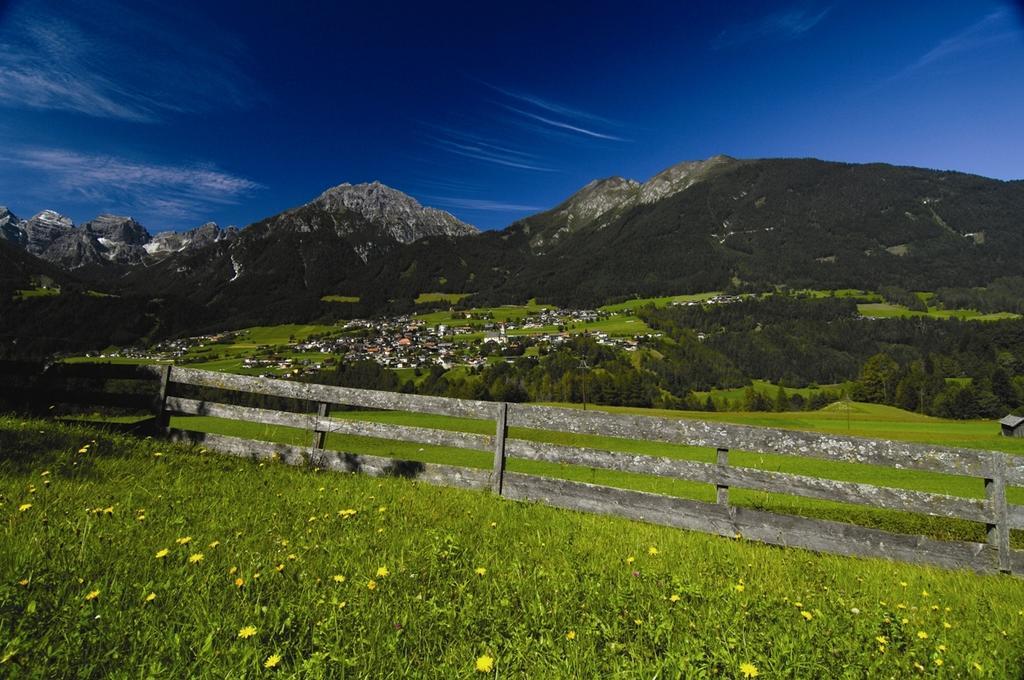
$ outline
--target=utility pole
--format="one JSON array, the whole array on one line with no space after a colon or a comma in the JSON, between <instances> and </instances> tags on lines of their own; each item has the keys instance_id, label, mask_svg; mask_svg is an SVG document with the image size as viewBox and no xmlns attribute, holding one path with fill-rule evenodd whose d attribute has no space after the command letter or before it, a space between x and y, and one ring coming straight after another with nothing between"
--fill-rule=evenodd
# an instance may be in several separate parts
<instances>
[{"instance_id":1,"label":"utility pole","mask_svg":"<svg viewBox=\"0 0 1024 680\"><path fill-rule=\"evenodd\" d=\"M580 367L582 375L582 385L583 407L584 412L587 407L587 369L589 369L585 359L581 358L579 367Z\"/></svg>"}]
</instances>

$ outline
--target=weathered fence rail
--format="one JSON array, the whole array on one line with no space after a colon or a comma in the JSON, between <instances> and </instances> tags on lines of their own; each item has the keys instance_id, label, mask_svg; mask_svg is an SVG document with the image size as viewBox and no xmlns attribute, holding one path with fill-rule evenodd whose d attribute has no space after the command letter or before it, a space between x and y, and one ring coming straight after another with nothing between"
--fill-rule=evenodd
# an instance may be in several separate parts
<instances>
[{"instance_id":1,"label":"weathered fence rail","mask_svg":"<svg viewBox=\"0 0 1024 680\"><path fill-rule=\"evenodd\" d=\"M536 501L563 508L613 515L714 534L846 555L885 558L957 568L1024 575L1024 551L1010 549L1010 529L1024 529L1024 507L1007 503L1006 486L1024 486L1024 458L998 452L699 421L402 394L226 374L181 367L157 366L57 365L45 371L30 392L34 398L46 390L54 398L123 406L136 397L94 391L71 395L59 385L66 378L145 380L155 385L151 399L154 417L150 425L174 438L233 455L261 459L275 455L290 464L376 475L402 476L430 483L486 490L511 499ZM732 487L985 524L987 542L943 541L845 523L776 513L733 505L728 498ZM985 498L970 498L730 465L730 449L977 478L984 481ZM712 503L505 470L511 458L677 479L712 485L716 490L716 502ZM334 433L474 450L494 455L491 470L411 461L325 449L326 437ZM509 428L642 440L715 449L715 463L647 455L509 437ZM166 427L172 414L222 418L299 429L311 433L310 446L295 446ZM411 412L493 421L494 435L330 417L335 406ZM233 404L241 394L289 399L310 406L306 413ZM202 399L177 394L199 389L218 395Z\"/></svg>"}]
</instances>

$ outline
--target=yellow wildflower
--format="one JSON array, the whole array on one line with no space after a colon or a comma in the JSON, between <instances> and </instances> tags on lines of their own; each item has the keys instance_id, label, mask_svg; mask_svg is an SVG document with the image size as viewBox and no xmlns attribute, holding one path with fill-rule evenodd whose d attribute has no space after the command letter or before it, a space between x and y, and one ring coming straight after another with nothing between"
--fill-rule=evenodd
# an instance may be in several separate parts
<instances>
[{"instance_id":1,"label":"yellow wildflower","mask_svg":"<svg viewBox=\"0 0 1024 680\"><path fill-rule=\"evenodd\" d=\"M876 636L875 640L881 645L886 645L888 642L887 637L879 635L881 636Z\"/></svg>"},{"instance_id":2,"label":"yellow wildflower","mask_svg":"<svg viewBox=\"0 0 1024 680\"><path fill-rule=\"evenodd\" d=\"M929 637L927 632L923 631L918 631L917 636L920 639L926 639Z\"/></svg>"},{"instance_id":3,"label":"yellow wildflower","mask_svg":"<svg viewBox=\"0 0 1024 680\"><path fill-rule=\"evenodd\" d=\"M938 657L937 656L934 660L935 665L938 666L942 666L944 662L942 658Z\"/></svg>"},{"instance_id":4,"label":"yellow wildflower","mask_svg":"<svg viewBox=\"0 0 1024 680\"><path fill-rule=\"evenodd\" d=\"M337 574L332 577L335 582L341 583L345 582L346 578L345 576L340 574Z\"/></svg>"},{"instance_id":5,"label":"yellow wildflower","mask_svg":"<svg viewBox=\"0 0 1024 680\"><path fill-rule=\"evenodd\" d=\"M103 509L103 513L109 515L114 513L114 509L113 505Z\"/></svg>"},{"instance_id":6,"label":"yellow wildflower","mask_svg":"<svg viewBox=\"0 0 1024 680\"><path fill-rule=\"evenodd\" d=\"M285 566L283 563L279 563L275 568L276 572L280 573L284 571Z\"/></svg>"},{"instance_id":7,"label":"yellow wildflower","mask_svg":"<svg viewBox=\"0 0 1024 680\"><path fill-rule=\"evenodd\" d=\"M31 581L27 578L18 581L19 586L27 587Z\"/></svg>"},{"instance_id":8,"label":"yellow wildflower","mask_svg":"<svg viewBox=\"0 0 1024 680\"><path fill-rule=\"evenodd\" d=\"M246 639L252 637L257 633L257 629L253 626L249 625L242 628L238 631L238 637L242 639Z\"/></svg>"},{"instance_id":9,"label":"yellow wildflower","mask_svg":"<svg viewBox=\"0 0 1024 680\"><path fill-rule=\"evenodd\" d=\"M631 556L630 556L626 558L626 563L631 565L632 564L635 562L635 557Z\"/></svg>"},{"instance_id":10,"label":"yellow wildflower","mask_svg":"<svg viewBox=\"0 0 1024 680\"><path fill-rule=\"evenodd\" d=\"M235 579L234 584L236 587L241 588L244 584L244 579L240 577L239 577Z\"/></svg>"},{"instance_id":11,"label":"yellow wildflower","mask_svg":"<svg viewBox=\"0 0 1024 680\"><path fill-rule=\"evenodd\" d=\"M477 658L475 665L476 672L489 673L493 670L494 663L494 659L486 654Z\"/></svg>"},{"instance_id":12,"label":"yellow wildflower","mask_svg":"<svg viewBox=\"0 0 1024 680\"><path fill-rule=\"evenodd\" d=\"M679 602L681 598L678 594L674 594L670 596L669 600L673 603Z\"/></svg>"},{"instance_id":13,"label":"yellow wildflower","mask_svg":"<svg viewBox=\"0 0 1024 680\"><path fill-rule=\"evenodd\" d=\"M187 544L191 542L192 538L191 536L184 536L186 537L181 537L175 540L178 545L183 545Z\"/></svg>"},{"instance_id":14,"label":"yellow wildflower","mask_svg":"<svg viewBox=\"0 0 1024 680\"><path fill-rule=\"evenodd\" d=\"M237 566L231 566L228 571L229 575L234 575L238 570Z\"/></svg>"},{"instance_id":15,"label":"yellow wildflower","mask_svg":"<svg viewBox=\"0 0 1024 680\"><path fill-rule=\"evenodd\" d=\"M733 587L736 592L742 592L745 590L745 586L742 584L737 584L733 586Z\"/></svg>"},{"instance_id":16,"label":"yellow wildflower","mask_svg":"<svg viewBox=\"0 0 1024 680\"><path fill-rule=\"evenodd\" d=\"M657 555L658 553L658 549L654 546L650 546L648 549L648 555L653 556Z\"/></svg>"},{"instance_id":17,"label":"yellow wildflower","mask_svg":"<svg viewBox=\"0 0 1024 680\"><path fill-rule=\"evenodd\" d=\"M376 581L372 580L369 580L367 584L367 588L372 591L376 589L377 585Z\"/></svg>"},{"instance_id":18,"label":"yellow wildflower","mask_svg":"<svg viewBox=\"0 0 1024 680\"><path fill-rule=\"evenodd\" d=\"M155 557L158 559L162 559L166 557L169 553L169 549L164 548L156 552Z\"/></svg>"},{"instance_id":19,"label":"yellow wildflower","mask_svg":"<svg viewBox=\"0 0 1024 680\"><path fill-rule=\"evenodd\" d=\"M25 512L31 508L33 504L29 503L24 503L26 504L22 504L18 507L19 512Z\"/></svg>"},{"instance_id":20,"label":"yellow wildflower","mask_svg":"<svg viewBox=\"0 0 1024 680\"><path fill-rule=\"evenodd\" d=\"M146 596L145 601L146 602L151 602L155 600L157 596L156 596L155 592L151 592Z\"/></svg>"},{"instance_id":21,"label":"yellow wildflower","mask_svg":"<svg viewBox=\"0 0 1024 680\"><path fill-rule=\"evenodd\" d=\"M208 544L208 547L212 549L217 548L220 544L219 540L215 540Z\"/></svg>"},{"instance_id":22,"label":"yellow wildflower","mask_svg":"<svg viewBox=\"0 0 1024 680\"><path fill-rule=\"evenodd\" d=\"M566 633L566 639L571 641L575 639L576 637L576 632L573 630L571 630Z\"/></svg>"},{"instance_id":23,"label":"yellow wildflower","mask_svg":"<svg viewBox=\"0 0 1024 680\"><path fill-rule=\"evenodd\" d=\"M475 573L479 576L484 576L486 573L486 568L482 567L478 567L475 569Z\"/></svg>"},{"instance_id":24,"label":"yellow wildflower","mask_svg":"<svg viewBox=\"0 0 1024 680\"><path fill-rule=\"evenodd\" d=\"M808 621L813 620L813 615L808 611L804 610L800 612L800 613L803 618Z\"/></svg>"},{"instance_id":25,"label":"yellow wildflower","mask_svg":"<svg viewBox=\"0 0 1024 680\"><path fill-rule=\"evenodd\" d=\"M100 590L97 589L89 592L84 598L87 602L98 598L100 594Z\"/></svg>"},{"instance_id":26,"label":"yellow wildflower","mask_svg":"<svg viewBox=\"0 0 1024 680\"><path fill-rule=\"evenodd\" d=\"M380 566L376 572L376 576L381 578L389 576L390 572L386 566Z\"/></svg>"},{"instance_id":27,"label":"yellow wildflower","mask_svg":"<svg viewBox=\"0 0 1024 680\"><path fill-rule=\"evenodd\" d=\"M757 668L754 664L748 662L740 663L740 668L739 668L741 675L745 678L754 678L759 676L759 672Z\"/></svg>"},{"instance_id":28,"label":"yellow wildflower","mask_svg":"<svg viewBox=\"0 0 1024 680\"><path fill-rule=\"evenodd\" d=\"M276 654L272 654L266 659L264 663L264 667L268 669L274 668L276 666L280 663L281 659L280 655Z\"/></svg>"},{"instance_id":29,"label":"yellow wildflower","mask_svg":"<svg viewBox=\"0 0 1024 680\"><path fill-rule=\"evenodd\" d=\"M204 553L194 553L189 556L188 561L191 564L195 564L200 562L204 560Z\"/></svg>"}]
</instances>

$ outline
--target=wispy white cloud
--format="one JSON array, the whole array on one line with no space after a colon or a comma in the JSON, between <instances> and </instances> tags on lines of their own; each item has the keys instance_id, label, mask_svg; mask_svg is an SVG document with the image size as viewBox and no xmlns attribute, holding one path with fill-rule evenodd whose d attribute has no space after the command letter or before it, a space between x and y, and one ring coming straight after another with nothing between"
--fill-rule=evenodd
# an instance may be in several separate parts
<instances>
[{"instance_id":1,"label":"wispy white cloud","mask_svg":"<svg viewBox=\"0 0 1024 680\"><path fill-rule=\"evenodd\" d=\"M621 126L621 124L608 118L557 103L551 101L532 94L504 87L500 87L485 81L477 81L510 99L515 99L540 109L572 119L583 119L610 126Z\"/></svg>"},{"instance_id":2,"label":"wispy white cloud","mask_svg":"<svg viewBox=\"0 0 1024 680\"><path fill-rule=\"evenodd\" d=\"M823 8L794 7L773 13L755 20L730 26L719 33L712 42L712 48L716 50L737 47L761 39L773 39L789 40L796 39L819 24L831 10L831 6Z\"/></svg>"},{"instance_id":3,"label":"wispy white cloud","mask_svg":"<svg viewBox=\"0 0 1024 680\"><path fill-rule=\"evenodd\" d=\"M534 95L498 86L482 81L477 81L507 98L515 101L516 106L505 102L496 102L501 107L525 119L564 133L579 135L593 139L621 142L631 141L621 136L598 128L622 127L620 124L601 116L557 103Z\"/></svg>"},{"instance_id":4,"label":"wispy white cloud","mask_svg":"<svg viewBox=\"0 0 1024 680\"><path fill-rule=\"evenodd\" d=\"M558 129L580 134L594 138L615 141L628 141L623 138L618 136L603 133L588 129L575 125L536 114L508 105L502 105L508 110L530 119Z\"/></svg>"},{"instance_id":5,"label":"wispy white cloud","mask_svg":"<svg viewBox=\"0 0 1024 680\"><path fill-rule=\"evenodd\" d=\"M506 144L497 143L482 135L442 126L426 124L433 132L425 138L430 145L456 155L484 162L522 170L545 172L555 172L555 169L541 164L539 158L534 154L515 149Z\"/></svg>"},{"instance_id":6,"label":"wispy white cloud","mask_svg":"<svg viewBox=\"0 0 1024 680\"><path fill-rule=\"evenodd\" d=\"M989 14L965 29L941 41L901 71L889 78L889 80L899 80L953 56L975 51L1012 39L1018 39L1021 35L1020 29L1016 24L1010 8L1003 8Z\"/></svg>"},{"instance_id":7,"label":"wispy white cloud","mask_svg":"<svg viewBox=\"0 0 1024 680\"><path fill-rule=\"evenodd\" d=\"M431 204L449 208L482 211L507 212L536 212L544 209L538 206L484 199L466 198L427 195L422 197L428 200Z\"/></svg>"},{"instance_id":8,"label":"wispy white cloud","mask_svg":"<svg viewBox=\"0 0 1024 680\"><path fill-rule=\"evenodd\" d=\"M96 117L151 123L171 113L208 111L222 107L235 108L247 106L255 99L256 86L236 66L241 51L228 36L216 46L198 44L179 32L188 28L171 5L147 4L145 14L137 5L104 0L86 3L79 0L69 0L60 4L36 3L15 5L0 28L0 106L70 111Z\"/></svg>"},{"instance_id":9,"label":"wispy white cloud","mask_svg":"<svg viewBox=\"0 0 1024 680\"><path fill-rule=\"evenodd\" d=\"M244 198L262 187L259 183L222 171L211 165L172 165L143 162L106 155L80 153L72 150L49 148L26 148L0 152L0 160L38 175L40 185L53 200L58 200L60 192L65 192L114 212L127 211L140 215L153 216L161 220L206 217L209 210L221 206L237 204Z\"/></svg>"}]
</instances>

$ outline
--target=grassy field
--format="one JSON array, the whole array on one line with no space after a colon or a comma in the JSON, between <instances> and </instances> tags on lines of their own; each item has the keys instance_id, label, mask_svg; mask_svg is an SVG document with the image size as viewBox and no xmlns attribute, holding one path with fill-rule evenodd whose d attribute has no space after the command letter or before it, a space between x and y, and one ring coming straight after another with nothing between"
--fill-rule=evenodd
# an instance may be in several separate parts
<instances>
[{"instance_id":1,"label":"grassy field","mask_svg":"<svg viewBox=\"0 0 1024 680\"><path fill-rule=\"evenodd\" d=\"M415 304L422 304L440 302L445 302L454 304L470 295L470 293L420 293L415 300Z\"/></svg>"},{"instance_id":2,"label":"grassy field","mask_svg":"<svg viewBox=\"0 0 1024 680\"><path fill-rule=\"evenodd\" d=\"M19 289L15 291L14 298L15 300L19 300L33 298L55 296L60 295L60 289L53 287L37 287L30 289Z\"/></svg>"},{"instance_id":3,"label":"grassy field","mask_svg":"<svg viewBox=\"0 0 1024 680\"><path fill-rule=\"evenodd\" d=\"M742 387L710 390L712 391L694 392L695 396L703 400L710 396L719 407L727 400L734 403L743 401L747 386ZM783 388L787 397L798 394L807 399L819 392L826 391L839 393L845 385L839 384L821 385L816 388ZM779 386L765 380L753 380L751 386L758 392L764 395L770 400L774 400Z\"/></svg>"},{"instance_id":4,"label":"grassy field","mask_svg":"<svg viewBox=\"0 0 1024 680\"><path fill-rule=\"evenodd\" d=\"M356 296L334 295L326 295L321 297L321 301L327 302L346 303L357 303L360 301L360 297Z\"/></svg>"},{"instance_id":5,"label":"grassy field","mask_svg":"<svg viewBox=\"0 0 1024 680\"><path fill-rule=\"evenodd\" d=\"M655 307L663 307L675 302L700 302L721 294L721 291L712 291L693 294L688 294L650 298L639 298L619 303L603 306L598 309L615 313L633 311L641 307L653 304Z\"/></svg>"},{"instance_id":6,"label":"grassy field","mask_svg":"<svg viewBox=\"0 0 1024 680\"><path fill-rule=\"evenodd\" d=\"M938 319L949 319L954 318L963 320L986 321L992 321L1004 319L1019 318L1020 315L1008 312L984 313L974 310L966 310L962 309L952 310L929 308L929 312L914 311L904 306L881 302L858 304L858 310L862 316L873 318L913 317L926 317Z\"/></svg>"},{"instance_id":7,"label":"grassy field","mask_svg":"<svg viewBox=\"0 0 1024 680\"><path fill-rule=\"evenodd\" d=\"M8 677L255 677L735 677L867 677L1018 677L1024 665L1024 581L875 561L824 556L497 499L485 493L427 487L407 480L328 474L199 453L151 440L134 440L74 426L0 418L0 673Z\"/></svg>"}]
</instances>

